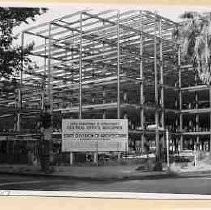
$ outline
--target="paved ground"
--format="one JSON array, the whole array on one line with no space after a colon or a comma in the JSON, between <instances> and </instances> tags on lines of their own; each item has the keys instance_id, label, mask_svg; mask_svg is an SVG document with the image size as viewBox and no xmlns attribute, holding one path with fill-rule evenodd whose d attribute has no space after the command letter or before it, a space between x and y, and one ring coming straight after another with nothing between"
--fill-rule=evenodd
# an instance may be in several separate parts
<instances>
[{"instance_id":1,"label":"paved ground","mask_svg":"<svg viewBox=\"0 0 211 210\"><path fill-rule=\"evenodd\" d=\"M146 171L136 170L139 165L130 165L108 166L98 166L100 167L94 166L87 167L75 166L64 166L54 167L54 171L52 173L48 174L45 173L41 171L39 166L35 167L36 166L20 165L7 165L5 164L0 166L0 173L3 174L7 173L11 174L21 175L25 174L26 175L32 175L36 176L45 175L57 177L59 176L65 178L79 179L96 180L107 180L114 179L112 180L125 179L139 179L137 178L143 179L144 177L161 176L168 176L167 171Z\"/></svg>"},{"instance_id":2,"label":"paved ground","mask_svg":"<svg viewBox=\"0 0 211 210\"><path fill-rule=\"evenodd\" d=\"M166 178L162 179L142 180L108 181L88 181L76 180L68 178L66 179L62 178L40 177L24 176L10 175L6 175L0 174L0 190L37 190L42 191L44 190L49 191L53 190L54 191L88 191L121 192L131 192L154 193L166 193L199 194L206 194L211 195L211 174L210 176L182 178Z\"/></svg>"}]
</instances>

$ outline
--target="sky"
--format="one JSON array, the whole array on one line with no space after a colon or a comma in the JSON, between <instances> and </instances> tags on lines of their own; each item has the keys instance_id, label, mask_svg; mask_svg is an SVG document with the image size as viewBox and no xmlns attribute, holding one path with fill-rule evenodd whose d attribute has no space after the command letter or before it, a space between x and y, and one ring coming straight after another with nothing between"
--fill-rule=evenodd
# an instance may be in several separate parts
<instances>
[{"instance_id":1,"label":"sky","mask_svg":"<svg viewBox=\"0 0 211 210\"><path fill-rule=\"evenodd\" d=\"M104 10L114 9L125 10L134 10L132 9L139 10L149 10L167 18L168 18L176 22L179 22L180 20L179 16L185 12L186 11L193 11L206 12L211 11L211 8L199 6L195 7L185 6L173 6L145 5L139 5L141 6L135 5L119 5L111 4L113 5L105 4L70 4L57 4L46 4L24 3L0 3L0 6L5 7L3 6L26 7L45 7L50 9L44 14L36 18L36 21L30 21L29 24L23 24L15 29L13 33L16 35L16 34L20 34L22 31L27 29L33 26L46 22L48 22L57 18L60 18L65 15L73 13L81 10L88 9L97 10L95 11ZM15 44L20 45L21 42L19 38Z\"/></svg>"},{"instance_id":2,"label":"sky","mask_svg":"<svg viewBox=\"0 0 211 210\"><path fill-rule=\"evenodd\" d=\"M14 4L8 3L3 3L5 4L0 3L1 6L10 6L21 7L25 6L30 7L46 7L50 9L44 14L36 18L36 21L30 21L29 24L23 24L19 27L14 30L14 34L18 34L32 26L51 21L52 20L77 11L86 9L101 10L113 9L126 10L132 9L139 10L137 9L144 10L149 10L157 13L176 22L179 22L180 20L179 16L185 12L186 11L211 11L211 8L196 6L198 7L182 6L167 6L149 5L151 6L143 5L138 6L136 5L121 5L95 4L63 4L45 4L13 3ZM20 43L20 39L16 41Z\"/></svg>"},{"instance_id":3,"label":"sky","mask_svg":"<svg viewBox=\"0 0 211 210\"><path fill-rule=\"evenodd\" d=\"M49 8L48 12L45 14L38 17L37 18L35 22L31 22L28 24L24 24L20 27L19 28L16 33L20 32L21 30L26 29L34 25L40 24L44 22L48 22L52 20L74 12L79 10L90 9L97 10L118 9L123 10L136 9L136 10L140 9L149 10L153 12L155 12L165 17L177 22L181 19L178 17L186 11L207 11L205 12L211 11L211 8L196 6L198 7L174 6L160 6L156 5L152 6L152 5L148 6L146 5L142 6L132 5L104 5L100 4L96 5L84 4L83 5L79 4L30 4L22 4L18 3L20 4L9 4L9 6L36 6L45 7ZM7 6L7 4L3 4L3 6Z\"/></svg>"},{"instance_id":4,"label":"sky","mask_svg":"<svg viewBox=\"0 0 211 210\"><path fill-rule=\"evenodd\" d=\"M96 11L96 12L104 10L114 9L125 10L149 10L174 21L179 23L180 19L179 16L186 11L192 11L207 12L211 11L211 8L199 6L195 7L185 6L171 6L149 5L139 5L141 6L135 5L119 5L111 4L113 5L105 4L72 4L63 4L65 3L59 4L48 4L22 3L0 3L0 6L5 7L45 7L49 9L46 13L36 18L36 21L30 21L29 24L23 24L17 28L13 31L14 35L20 34L24 30L26 30L31 27L46 22L48 22L74 12L86 9L91 9ZM24 40L24 45L28 44L32 42L38 42L37 38L33 36L25 36ZM43 65L43 59L36 58L35 61L38 65ZM17 45L21 45L21 36L18 37L20 38L16 40L14 44Z\"/></svg>"},{"instance_id":5,"label":"sky","mask_svg":"<svg viewBox=\"0 0 211 210\"><path fill-rule=\"evenodd\" d=\"M111 4L113 5L105 4L94 4L63 4L45 4L13 3L0 3L0 6L5 7L9 6L18 7L45 7L49 9L46 13L40 16L37 16L36 21L29 21L29 24L22 24L22 25L18 27L13 31L14 35L20 34L22 31L27 29L33 26L54 20L54 19L59 18L68 14L74 13L74 12L86 9L91 9L96 11L113 9L126 10L149 10L167 18L168 18L176 22L179 22L180 20L179 16L185 12L186 11L207 11L205 12L211 11L211 8L196 6L198 7L182 6L167 6L149 5L151 6L143 5L138 6L136 5L119 5ZM31 36L25 36L25 44L24 45L32 42L33 41L37 42L36 38ZM17 45L21 45L21 36L18 37L20 38L16 40L14 44Z\"/></svg>"}]
</instances>

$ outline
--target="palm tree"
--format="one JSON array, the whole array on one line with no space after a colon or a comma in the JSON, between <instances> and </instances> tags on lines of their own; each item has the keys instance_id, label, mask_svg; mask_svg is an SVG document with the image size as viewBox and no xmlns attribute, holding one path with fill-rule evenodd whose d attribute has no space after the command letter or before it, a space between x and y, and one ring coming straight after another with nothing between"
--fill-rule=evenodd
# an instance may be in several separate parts
<instances>
[{"instance_id":1,"label":"palm tree","mask_svg":"<svg viewBox=\"0 0 211 210\"><path fill-rule=\"evenodd\" d=\"M194 69L198 71L198 75L202 82L207 85L211 84L211 13L186 12L180 17L184 20L180 25L174 34L177 40L180 42L182 58L186 61L190 61L193 65Z\"/></svg>"}]
</instances>

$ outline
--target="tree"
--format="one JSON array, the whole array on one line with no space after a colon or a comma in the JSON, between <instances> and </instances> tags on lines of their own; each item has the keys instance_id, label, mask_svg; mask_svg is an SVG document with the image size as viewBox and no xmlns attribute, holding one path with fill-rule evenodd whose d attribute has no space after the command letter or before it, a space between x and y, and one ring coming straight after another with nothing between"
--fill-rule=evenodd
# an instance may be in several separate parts
<instances>
[{"instance_id":1,"label":"tree","mask_svg":"<svg viewBox=\"0 0 211 210\"><path fill-rule=\"evenodd\" d=\"M180 25L174 34L176 38L181 44L181 52L182 58L186 61L190 61L193 65L194 69L198 72L198 75L202 82L206 84L211 84L211 13L186 12L180 17L184 20Z\"/></svg>"},{"instance_id":2,"label":"tree","mask_svg":"<svg viewBox=\"0 0 211 210\"><path fill-rule=\"evenodd\" d=\"M48 173L52 172L53 167L50 167L51 163L50 162L52 154L52 139L51 134L52 136L52 129L51 131L52 125L51 114L46 111L48 110L46 110L40 114L40 129L42 134L39 148L39 156L41 168L44 172Z\"/></svg>"},{"instance_id":3,"label":"tree","mask_svg":"<svg viewBox=\"0 0 211 210\"><path fill-rule=\"evenodd\" d=\"M17 39L18 37L13 34L13 30L14 28L19 26L23 23L28 23L29 19L30 20L34 21L37 16L42 14L46 12L48 10L45 8L36 8L4 7L0 7L0 79L2 78L6 79L10 79L21 70L22 66L21 64L22 60L22 58L25 63L30 63L30 59L26 57L32 49L33 47L33 43L29 45L22 50L21 46L15 46L13 45L13 41Z\"/></svg>"}]
</instances>

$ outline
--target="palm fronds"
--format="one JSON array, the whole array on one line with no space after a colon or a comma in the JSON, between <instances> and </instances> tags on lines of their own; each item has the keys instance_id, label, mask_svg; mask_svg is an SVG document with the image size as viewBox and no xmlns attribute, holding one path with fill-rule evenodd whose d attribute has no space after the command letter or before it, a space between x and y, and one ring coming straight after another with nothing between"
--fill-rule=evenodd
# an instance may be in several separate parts
<instances>
[{"instance_id":1,"label":"palm fronds","mask_svg":"<svg viewBox=\"0 0 211 210\"><path fill-rule=\"evenodd\" d=\"M181 54L183 59L192 63L192 64L198 73L200 79L206 84L211 84L211 13L202 13L202 14L195 12L186 12L180 17L184 19L179 28L178 27L177 37L176 37L181 46Z\"/></svg>"}]
</instances>

